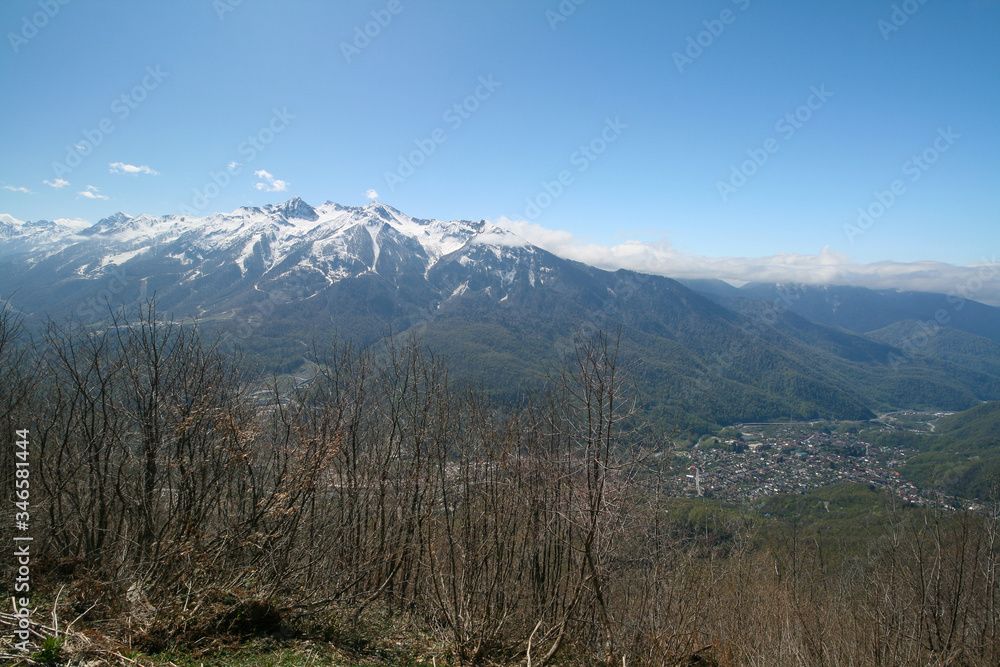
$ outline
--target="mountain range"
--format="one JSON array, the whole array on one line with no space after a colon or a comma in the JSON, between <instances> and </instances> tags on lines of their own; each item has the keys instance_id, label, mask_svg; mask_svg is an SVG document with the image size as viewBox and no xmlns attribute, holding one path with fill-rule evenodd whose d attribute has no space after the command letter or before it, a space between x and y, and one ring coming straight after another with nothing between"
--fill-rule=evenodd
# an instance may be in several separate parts
<instances>
[{"instance_id":1,"label":"mountain range","mask_svg":"<svg viewBox=\"0 0 1000 667\"><path fill-rule=\"evenodd\" d=\"M865 419L882 410L905 408L964 409L1000 397L1000 308L939 295L830 286L751 284L738 289L720 281L680 281L628 271L607 271L556 256L489 222L425 220L411 217L380 202L352 208L329 202L315 208L296 197L284 203L204 216L115 214L92 224L73 221L24 222L0 214L0 291L30 324L69 317L96 327L113 308L155 297L161 312L197 320L204 331L244 348L272 370L294 373L313 360L313 351L340 337L368 347L387 336L416 336L444 360L456 380L472 382L512 399L536 384L570 349L574 335L598 329L621 330L621 352L650 414L695 428L747 421L830 418Z\"/></svg>"}]
</instances>

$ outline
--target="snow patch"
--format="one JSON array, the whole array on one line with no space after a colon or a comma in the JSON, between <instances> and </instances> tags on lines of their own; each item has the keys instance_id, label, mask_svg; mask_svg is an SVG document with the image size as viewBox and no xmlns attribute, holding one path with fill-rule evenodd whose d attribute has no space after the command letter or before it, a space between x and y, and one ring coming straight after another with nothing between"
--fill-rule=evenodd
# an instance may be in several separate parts
<instances>
[{"instance_id":1,"label":"snow patch","mask_svg":"<svg viewBox=\"0 0 1000 667\"><path fill-rule=\"evenodd\" d=\"M103 268L111 264L118 265L124 264L139 254L149 249L144 247L138 249L102 258L100 268Z\"/></svg>"},{"instance_id":2,"label":"snow patch","mask_svg":"<svg viewBox=\"0 0 1000 667\"><path fill-rule=\"evenodd\" d=\"M245 275L247 272L245 265L246 261L254 254L254 248L257 243L257 238L251 238L244 247L240 255L236 260L236 263L239 267L241 271L241 276Z\"/></svg>"}]
</instances>

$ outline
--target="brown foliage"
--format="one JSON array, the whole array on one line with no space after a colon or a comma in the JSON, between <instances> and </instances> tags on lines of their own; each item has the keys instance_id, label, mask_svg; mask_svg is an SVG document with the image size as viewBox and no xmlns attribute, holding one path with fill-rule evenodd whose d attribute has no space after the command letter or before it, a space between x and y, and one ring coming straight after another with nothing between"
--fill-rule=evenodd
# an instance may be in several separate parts
<instances>
[{"instance_id":1,"label":"brown foliage","mask_svg":"<svg viewBox=\"0 0 1000 667\"><path fill-rule=\"evenodd\" d=\"M0 358L8 375L31 359L34 381L4 389L5 420L31 429L37 467L32 472L42 584L69 586L63 603L86 623L117 620L117 630L148 651L191 642L198 636L286 633L337 608L359 619L373 605L418 617L448 640L458 663L520 662L536 667L577 658L586 664L667 665L993 665L1000 660L997 516L899 513L891 531L872 538L868 558L834 566L792 526L781 550L760 549L751 522L731 526L725 550L709 549L694 535L665 520L657 468L644 457L654 439L637 418L634 400L613 339L603 334L582 337L546 391L518 405L499 405L476 392L450 386L446 369L414 342L375 353L342 345L317 356L318 375L297 389L263 388L188 325L162 321L152 303L139 313L123 313L101 330L50 325L37 345L20 347L10 319L0 321Z\"/></svg>"}]
</instances>

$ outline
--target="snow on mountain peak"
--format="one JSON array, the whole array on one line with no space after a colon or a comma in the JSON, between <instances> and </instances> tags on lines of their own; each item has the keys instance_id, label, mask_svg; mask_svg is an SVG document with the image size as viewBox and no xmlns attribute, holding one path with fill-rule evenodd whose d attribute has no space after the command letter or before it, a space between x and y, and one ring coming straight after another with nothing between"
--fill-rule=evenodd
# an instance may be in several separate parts
<instances>
[{"instance_id":1,"label":"snow on mountain peak","mask_svg":"<svg viewBox=\"0 0 1000 667\"><path fill-rule=\"evenodd\" d=\"M268 205L264 207L264 210L269 212L273 211L282 214L287 219L302 219L312 221L318 220L318 216L316 210L299 197L295 197L279 205Z\"/></svg>"},{"instance_id":2,"label":"snow on mountain peak","mask_svg":"<svg viewBox=\"0 0 1000 667\"><path fill-rule=\"evenodd\" d=\"M133 221L133 217L123 212L119 211L112 215L101 219L94 225L82 231L83 235L94 235L98 234L102 235L128 229L134 229L134 225L129 224Z\"/></svg>"},{"instance_id":3,"label":"snow on mountain peak","mask_svg":"<svg viewBox=\"0 0 1000 667\"><path fill-rule=\"evenodd\" d=\"M98 225L112 226L124 224L133 219L133 217L121 211L119 211L114 214L98 221Z\"/></svg>"},{"instance_id":4,"label":"snow on mountain peak","mask_svg":"<svg viewBox=\"0 0 1000 667\"><path fill-rule=\"evenodd\" d=\"M104 267L139 261L175 262L184 280L235 265L242 275L267 280L300 272L323 274L327 283L366 272L421 270L425 276L440 260L458 261L462 266L479 261L477 248L488 248L498 259L509 248L534 248L508 230L486 221L419 219L375 200L361 207L344 206L329 201L315 208L297 196L283 203L241 207L231 212L204 215L132 216L120 211L93 224L69 220L75 224L23 223L5 214L0 219L0 238L15 239L4 243L0 255L20 249L38 258L67 250L77 276L97 276Z\"/></svg>"},{"instance_id":5,"label":"snow on mountain peak","mask_svg":"<svg viewBox=\"0 0 1000 667\"><path fill-rule=\"evenodd\" d=\"M16 235L20 234L24 224L23 222L7 214L0 214L0 238L9 239Z\"/></svg>"},{"instance_id":6,"label":"snow on mountain peak","mask_svg":"<svg viewBox=\"0 0 1000 667\"><path fill-rule=\"evenodd\" d=\"M44 243L64 237L74 236L92 225L89 221L62 218L53 220L22 221L4 212L0 217L0 237L7 240L30 241L34 243Z\"/></svg>"},{"instance_id":7,"label":"snow on mountain peak","mask_svg":"<svg viewBox=\"0 0 1000 667\"><path fill-rule=\"evenodd\" d=\"M530 244L514 232L508 229L484 220L481 223L483 227L480 233L475 237L474 242L481 245L493 245L503 247L528 247Z\"/></svg>"}]
</instances>

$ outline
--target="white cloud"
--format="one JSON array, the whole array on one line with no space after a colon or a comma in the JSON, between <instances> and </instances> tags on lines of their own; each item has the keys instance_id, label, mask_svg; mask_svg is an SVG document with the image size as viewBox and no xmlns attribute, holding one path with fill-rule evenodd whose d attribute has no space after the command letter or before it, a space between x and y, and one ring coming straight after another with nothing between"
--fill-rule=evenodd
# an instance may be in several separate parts
<instances>
[{"instance_id":1,"label":"white cloud","mask_svg":"<svg viewBox=\"0 0 1000 667\"><path fill-rule=\"evenodd\" d=\"M25 193L26 194L34 194L33 192L22 186L18 186L4 185L2 188L9 191Z\"/></svg>"},{"instance_id":2,"label":"white cloud","mask_svg":"<svg viewBox=\"0 0 1000 667\"><path fill-rule=\"evenodd\" d=\"M158 172L145 165L135 165L119 162L112 162L114 163L109 163L110 173L121 173L137 175L137 174L158 175Z\"/></svg>"},{"instance_id":3,"label":"white cloud","mask_svg":"<svg viewBox=\"0 0 1000 667\"><path fill-rule=\"evenodd\" d=\"M69 182L60 178L58 178L53 181L45 180L44 179L43 183L53 188L58 189L69 185Z\"/></svg>"},{"instance_id":4,"label":"white cloud","mask_svg":"<svg viewBox=\"0 0 1000 667\"><path fill-rule=\"evenodd\" d=\"M849 285L877 289L897 289L962 295L973 300L1000 306L1000 267L994 255L972 266L958 266L935 261L903 262L886 261L864 264L851 261L848 256L825 247L817 254L780 253L762 258L698 256L675 249L669 241L645 242L630 240L612 245L587 242L577 238L570 232L545 228L535 223L501 218L496 223L514 232L526 240L559 256L610 270L624 269L682 279L715 278L738 285L748 282L757 282Z\"/></svg>"},{"instance_id":5,"label":"white cloud","mask_svg":"<svg viewBox=\"0 0 1000 667\"><path fill-rule=\"evenodd\" d=\"M264 170L259 170L255 172L255 176L264 181L256 183L254 187L259 190L266 192L282 192L287 190L288 182L274 178L270 173Z\"/></svg>"},{"instance_id":6,"label":"white cloud","mask_svg":"<svg viewBox=\"0 0 1000 667\"><path fill-rule=\"evenodd\" d=\"M242 163L240 163L236 161L232 161L228 164L227 168L230 172L242 166Z\"/></svg>"},{"instance_id":7,"label":"white cloud","mask_svg":"<svg viewBox=\"0 0 1000 667\"><path fill-rule=\"evenodd\" d=\"M104 195L99 194L99 189L92 185L88 185L85 190L77 193L79 195L90 199L103 200L107 200L110 198Z\"/></svg>"},{"instance_id":8,"label":"white cloud","mask_svg":"<svg viewBox=\"0 0 1000 667\"><path fill-rule=\"evenodd\" d=\"M373 189L368 189L366 192L366 196L368 199L375 200L378 198L378 193Z\"/></svg>"}]
</instances>

